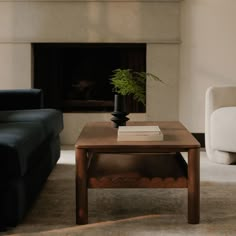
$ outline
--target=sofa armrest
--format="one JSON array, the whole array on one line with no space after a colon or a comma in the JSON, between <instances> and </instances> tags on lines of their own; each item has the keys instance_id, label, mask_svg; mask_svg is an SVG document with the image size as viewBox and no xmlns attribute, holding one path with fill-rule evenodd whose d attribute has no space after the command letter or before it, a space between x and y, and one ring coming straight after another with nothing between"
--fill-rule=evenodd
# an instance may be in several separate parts
<instances>
[{"instance_id":1,"label":"sofa armrest","mask_svg":"<svg viewBox=\"0 0 236 236\"><path fill-rule=\"evenodd\" d=\"M43 108L43 94L41 89L14 89L12 90L0 90L0 110L13 110L32 109L36 109Z\"/></svg>"}]
</instances>

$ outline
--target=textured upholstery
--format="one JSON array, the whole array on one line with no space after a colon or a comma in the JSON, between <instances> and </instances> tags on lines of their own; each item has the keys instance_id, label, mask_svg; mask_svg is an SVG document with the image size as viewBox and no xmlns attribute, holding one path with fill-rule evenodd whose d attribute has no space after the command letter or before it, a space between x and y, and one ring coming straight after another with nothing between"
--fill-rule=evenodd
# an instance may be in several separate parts
<instances>
[{"instance_id":1,"label":"textured upholstery","mask_svg":"<svg viewBox=\"0 0 236 236\"><path fill-rule=\"evenodd\" d=\"M62 120L62 116L60 111L53 109L31 109L27 110L21 110L5 111L1 111L0 114L0 124L3 122L35 122L41 124L42 128L46 134L47 135L49 135L53 133L57 133L63 129L62 124L63 124Z\"/></svg>"},{"instance_id":2,"label":"textured upholstery","mask_svg":"<svg viewBox=\"0 0 236 236\"><path fill-rule=\"evenodd\" d=\"M43 141L47 137L43 131L43 127L39 123L27 122L20 122L16 123L0 123L0 177L5 179L10 177L23 176L26 172L29 167L28 166L29 162L33 159L31 155L35 148L39 146Z\"/></svg>"},{"instance_id":3,"label":"textured upholstery","mask_svg":"<svg viewBox=\"0 0 236 236\"><path fill-rule=\"evenodd\" d=\"M206 93L205 110L205 142L207 155L209 159L215 162L225 164L229 164L236 163L236 138L235 140L236 132L236 86L214 86L207 89Z\"/></svg>"},{"instance_id":4,"label":"textured upholstery","mask_svg":"<svg viewBox=\"0 0 236 236\"><path fill-rule=\"evenodd\" d=\"M63 128L63 117L60 111L53 109L47 109L43 108L43 94L41 90L37 89L27 89L25 90L0 90L0 180L0 226L14 226L20 223L37 196L48 176L52 170L60 156L60 140L59 135Z\"/></svg>"},{"instance_id":5,"label":"textured upholstery","mask_svg":"<svg viewBox=\"0 0 236 236\"><path fill-rule=\"evenodd\" d=\"M0 90L0 110L14 110L31 109L42 108L43 106L43 97L42 90L38 89L19 89L15 90Z\"/></svg>"},{"instance_id":6,"label":"textured upholstery","mask_svg":"<svg viewBox=\"0 0 236 236\"><path fill-rule=\"evenodd\" d=\"M220 108L214 111L211 116L211 128L210 126L211 134L211 144L212 148L217 150L229 152L236 152L236 142L235 138L236 134L236 125L233 124L236 122L236 106L234 107L228 107Z\"/></svg>"}]
</instances>

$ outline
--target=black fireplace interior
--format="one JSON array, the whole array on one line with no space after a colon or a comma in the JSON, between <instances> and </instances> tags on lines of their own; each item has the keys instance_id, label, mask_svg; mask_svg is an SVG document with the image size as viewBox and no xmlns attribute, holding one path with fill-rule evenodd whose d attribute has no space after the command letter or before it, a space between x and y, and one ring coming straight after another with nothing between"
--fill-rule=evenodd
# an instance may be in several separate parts
<instances>
[{"instance_id":1,"label":"black fireplace interior","mask_svg":"<svg viewBox=\"0 0 236 236\"><path fill-rule=\"evenodd\" d=\"M113 110L113 105L114 95L110 81L112 71L118 68L128 69L132 69L136 71L146 71L146 44L136 43L48 43L33 43L34 87L43 89L45 106L62 110L64 112L109 112ZM145 112L145 106L136 102L130 97L127 97L127 110L130 112Z\"/></svg>"}]
</instances>

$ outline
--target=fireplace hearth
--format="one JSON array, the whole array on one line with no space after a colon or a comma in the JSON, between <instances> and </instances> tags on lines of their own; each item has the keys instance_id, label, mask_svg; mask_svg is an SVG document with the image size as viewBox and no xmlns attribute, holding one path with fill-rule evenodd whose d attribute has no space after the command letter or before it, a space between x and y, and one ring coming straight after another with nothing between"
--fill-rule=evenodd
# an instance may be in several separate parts
<instances>
[{"instance_id":1,"label":"fireplace hearth","mask_svg":"<svg viewBox=\"0 0 236 236\"><path fill-rule=\"evenodd\" d=\"M43 89L45 100L45 106L59 109L65 112L108 112L113 111L113 106L114 94L109 80L114 69L121 68L128 68L137 71L146 71L146 44L140 43L33 43L34 87ZM132 97L127 97L128 112L145 112L145 108L143 105L133 101Z\"/></svg>"}]
</instances>

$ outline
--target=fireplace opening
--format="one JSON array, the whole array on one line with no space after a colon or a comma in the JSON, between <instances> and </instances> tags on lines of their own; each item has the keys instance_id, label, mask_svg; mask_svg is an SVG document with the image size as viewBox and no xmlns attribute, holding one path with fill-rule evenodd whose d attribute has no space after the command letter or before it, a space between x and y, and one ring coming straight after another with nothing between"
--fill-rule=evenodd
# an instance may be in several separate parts
<instances>
[{"instance_id":1,"label":"fireplace opening","mask_svg":"<svg viewBox=\"0 0 236 236\"><path fill-rule=\"evenodd\" d=\"M131 69L137 71L146 71L146 44L138 43L35 43L33 46L34 87L43 89L44 95L44 100L45 106L62 110L64 112L108 112L113 111L114 101L114 95L110 81L112 71L118 68L125 69ZM127 97L127 110L130 112L145 112L145 106L134 101L131 97Z\"/></svg>"}]
</instances>

